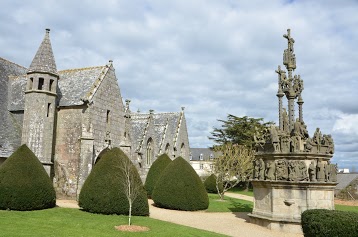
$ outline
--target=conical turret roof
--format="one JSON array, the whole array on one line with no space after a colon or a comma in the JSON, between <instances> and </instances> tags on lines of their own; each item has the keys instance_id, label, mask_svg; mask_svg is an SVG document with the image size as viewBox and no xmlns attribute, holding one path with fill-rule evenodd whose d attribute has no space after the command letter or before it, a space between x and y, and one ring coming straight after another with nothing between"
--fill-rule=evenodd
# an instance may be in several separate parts
<instances>
[{"instance_id":1,"label":"conical turret roof","mask_svg":"<svg viewBox=\"0 0 358 237\"><path fill-rule=\"evenodd\" d=\"M55 61L53 53L49 35L50 29L46 29L46 33L44 38L32 62L27 72L29 73L34 72L38 72L49 73L53 74L58 75Z\"/></svg>"}]
</instances>

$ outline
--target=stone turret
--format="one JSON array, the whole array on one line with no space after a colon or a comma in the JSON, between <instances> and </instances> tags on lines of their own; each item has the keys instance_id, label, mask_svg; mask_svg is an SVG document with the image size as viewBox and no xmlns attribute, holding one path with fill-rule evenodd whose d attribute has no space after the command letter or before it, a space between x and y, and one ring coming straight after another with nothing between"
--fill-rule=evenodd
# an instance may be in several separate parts
<instances>
[{"instance_id":1,"label":"stone turret","mask_svg":"<svg viewBox=\"0 0 358 237\"><path fill-rule=\"evenodd\" d=\"M36 155L42 163L49 175L52 175L53 160L54 154L54 130L56 118L56 109L57 87L59 77L58 74L49 35L50 30L46 29L45 36L27 72L27 84L25 92L25 105L23 125L22 136L22 144L26 144Z\"/></svg>"}]
</instances>

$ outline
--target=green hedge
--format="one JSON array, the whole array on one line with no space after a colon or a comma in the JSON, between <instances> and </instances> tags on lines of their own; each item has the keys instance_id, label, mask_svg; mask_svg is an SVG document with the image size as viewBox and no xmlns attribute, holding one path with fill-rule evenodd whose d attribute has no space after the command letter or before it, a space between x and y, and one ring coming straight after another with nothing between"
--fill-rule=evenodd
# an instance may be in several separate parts
<instances>
[{"instance_id":1,"label":"green hedge","mask_svg":"<svg viewBox=\"0 0 358 237\"><path fill-rule=\"evenodd\" d=\"M169 158L167 154L163 154L157 158L153 163L150 168L146 178L145 184L144 186L147 192L149 198L151 198L152 193L155 186L162 173L167 166L169 164L172 162L170 158Z\"/></svg>"},{"instance_id":2,"label":"green hedge","mask_svg":"<svg viewBox=\"0 0 358 237\"><path fill-rule=\"evenodd\" d=\"M21 145L0 167L0 209L6 209L24 211L44 209L54 207L56 204L56 194L51 180L41 163L35 155L26 145Z\"/></svg>"},{"instance_id":3,"label":"green hedge","mask_svg":"<svg viewBox=\"0 0 358 237\"><path fill-rule=\"evenodd\" d=\"M114 148L109 151L105 152L93 168L90 174L86 180L79 195L79 206L84 210L88 212L106 214L121 214L128 215L129 209L128 201L124 191L125 186L123 184L125 176L122 169L124 160L128 161L129 159L124 153L123 151L118 148ZM132 215L143 216L149 215L149 210L147 198L147 194L144 188L137 170L131 162L130 165L132 166L131 171L135 181L134 184L140 187L140 192L133 204Z\"/></svg>"},{"instance_id":4,"label":"green hedge","mask_svg":"<svg viewBox=\"0 0 358 237\"><path fill-rule=\"evenodd\" d=\"M215 175L213 174L212 174L204 181L204 185L205 187L207 192L210 193L218 193L216 185L216 181L217 179ZM223 187L222 183L218 185L220 186L219 187L220 191L222 191Z\"/></svg>"},{"instance_id":5,"label":"green hedge","mask_svg":"<svg viewBox=\"0 0 358 237\"><path fill-rule=\"evenodd\" d=\"M301 215L302 229L305 237L358 237L358 213L341 211L333 210L319 209L305 210Z\"/></svg>"},{"instance_id":6,"label":"green hedge","mask_svg":"<svg viewBox=\"0 0 358 237\"><path fill-rule=\"evenodd\" d=\"M159 207L167 208L169 209L184 210L190 211L207 209L209 204L208 196L203 183L197 174L188 162L179 156L166 167L154 188L152 195L154 203Z\"/></svg>"}]
</instances>

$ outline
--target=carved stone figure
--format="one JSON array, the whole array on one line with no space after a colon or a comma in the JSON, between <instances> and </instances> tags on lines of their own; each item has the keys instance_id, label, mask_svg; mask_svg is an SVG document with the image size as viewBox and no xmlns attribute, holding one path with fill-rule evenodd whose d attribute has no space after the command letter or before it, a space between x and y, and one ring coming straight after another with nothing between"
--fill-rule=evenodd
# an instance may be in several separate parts
<instances>
[{"instance_id":1,"label":"carved stone figure","mask_svg":"<svg viewBox=\"0 0 358 237\"><path fill-rule=\"evenodd\" d=\"M319 128L316 128L316 130L314 134L313 139L312 139L315 144L320 145L321 145L322 137L322 135Z\"/></svg>"},{"instance_id":2,"label":"carved stone figure","mask_svg":"<svg viewBox=\"0 0 358 237\"><path fill-rule=\"evenodd\" d=\"M285 108L284 107L282 112L283 126L283 132L287 134L291 133L290 132L289 123L289 119Z\"/></svg>"},{"instance_id":3,"label":"carved stone figure","mask_svg":"<svg viewBox=\"0 0 358 237\"><path fill-rule=\"evenodd\" d=\"M310 165L309 166L309 177L310 181L314 182L318 181L316 179L316 167L314 163L314 161L311 161Z\"/></svg>"},{"instance_id":4,"label":"carved stone figure","mask_svg":"<svg viewBox=\"0 0 358 237\"><path fill-rule=\"evenodd\" d=\"M299 136L294 136L292 137L291 138L291 151L294 152L299 152L300 150L301 141L301 137Z\"/></svg>"},{"instance_id":5,"label":"carved stone figure","mask_svg":"<svg viewBox=\"0 0 358 237\"><path fill-rule=\"evenodd\" d=\"M265 175L265 179L268 180L275 180L275 162L271 160L269 160L266 165Z\"/></svg>"},{"instance_id":6,"label":"carved stone figure","mask_svg":"<svg viewBox=\"0 0 358 237\"><path fill-rule=\"evenodd\" d=\"M272 145L273 143L274 151L276 152L280 151L280 145L279 141L280 142L277 130L277 127L272 125L270 128L270 134Z\"/></svg>"},{"instance_id":7,"label":"carved stone figure","mask_svg":"<svg viewBox=\"0 0 358 237\"><path fill-rule=\"evenodd\" d=\"M331 182L337 182L337 164L330 164L331 168Z\"/></svg>"},{"instance_id":8,"label":"carved stone figure","mask_svg":"<svg viewBox=\"0 0 358 237\"><path fill-rule=\"evenodd\" d=\"M276 180L287 180L288 176L288 169L286 160L282 159L278 159L280 160L276 160L276 168L275 172Z\"/></svg>"},{"instance_id":9,"label":"carved stone figure","mask_svg":"<svg viewBox=\"0 0 358 237\"><path fill-rule=\"evenodd\" d=\"M255 127L254 139L256 146L260 146L262 149L266 141L265 140L262 133L260 133L260 130L259 132L257 127Z\"/></svg>"},{"instance_id":10,"label":"carved stone figure","mask_svg":"<svg viewBox=\"0 0 358 237\"><path fill-rule=\"evenodd\" d=\"M259 172L258 179L260 180L264 180L265 176L265 165L264 161L260 158L259 161Z\"/></svg>"},{"instance_id":11,"label":"carved stone figure","mask_svg":"<svg viewBox=\"0 0 358 237\"><path fill-rule=\"evenodd\" d=\"M296 181L298 178L299 168L296 161L289 161L288 164L288 180L291 181Z\"/></svg>"},{"instance_id":12,"label":"carved stone figure","mask_svg":"<svg viewBox=\"0 0 358 237\"><path fill-rule=\"evenodd\" d=\"M291 140L289 136L285 135L284 135L282 136L281 137L281 152L286 153L290 152L290 140Z\"/></svg>"},{"instance_id":13,"label":"carved stone figure","mask_svg":"<svg viewBox=\"0 0 358 237\"><path fill-rule=\"evenodd\" d=\"M320 182L324 182L325 180L325 176L324 163L322 161L318 161L317 166L317 181Z\"/></svg>"},{"instance_id":14,"label":"carved stone figure","mask_svg":"<svg viewBox=\"0 0 358 237\"><path fill-rule=\"evenodd\" d=\"M305 151L306 152L310 152L315 144L312 140L313 139L309 138L306 140Z\"/></svg>"},{"instance_id":15,"label":"carved stone figure","mask_svg":"<svg viewBox=\"0 0 358 237\"><path fill-rule=\"evenodd\" d=\"M299 167L298 180L301 181L308 181L309 179L307 173L307 169L306 164L305 162L301 160L302 161L298 161L298 169Z\"/></svg>"},{"instance_id":16,"label":"carved stone figure","mask_svg":"<svg viewBox=\"0 0 358 237\"><path fill-rule=\"evenodd\" d=\"M324 165L325 181L327 182L331 182L331 165L328 160L327 164Z\"/></svg>"}]
</instances>

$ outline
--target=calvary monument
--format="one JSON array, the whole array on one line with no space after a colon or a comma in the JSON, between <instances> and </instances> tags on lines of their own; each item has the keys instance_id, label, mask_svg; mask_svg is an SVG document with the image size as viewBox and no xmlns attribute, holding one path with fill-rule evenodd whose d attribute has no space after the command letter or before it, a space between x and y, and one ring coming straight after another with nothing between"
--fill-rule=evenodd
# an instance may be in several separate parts
<instances>
[{"instance_id":1,"label":"calvary monument","mask_svg":"<svg viewBox=\"0 0 358 237\"><path fill-rule=\"evenodd\" d=\"M297 66L294 51L294 42L289 29L283 37L287 39L288 45L283 54L283 60L286 70L282 70L279 65L276 71L278 75L278 107L279 126L273 126L263 131L256 131L255 139L256 145L256 152L254 166L254 173L252 181L254 192L254 208L250 216L251 222L272 229L301 233L301 213L308 209L334 209L334 190L337 180L337 166L329 163L334 153L334 144L331 135L323 135L318 127L312 137L309 136L303 117L303 103L302 94L304 87L300 75L292 75ZM298 109L298 117L295 116L295 101L297 101ZM287 111L283 104L284 96L287 100Z\"/></svg>"}]
</instances>

